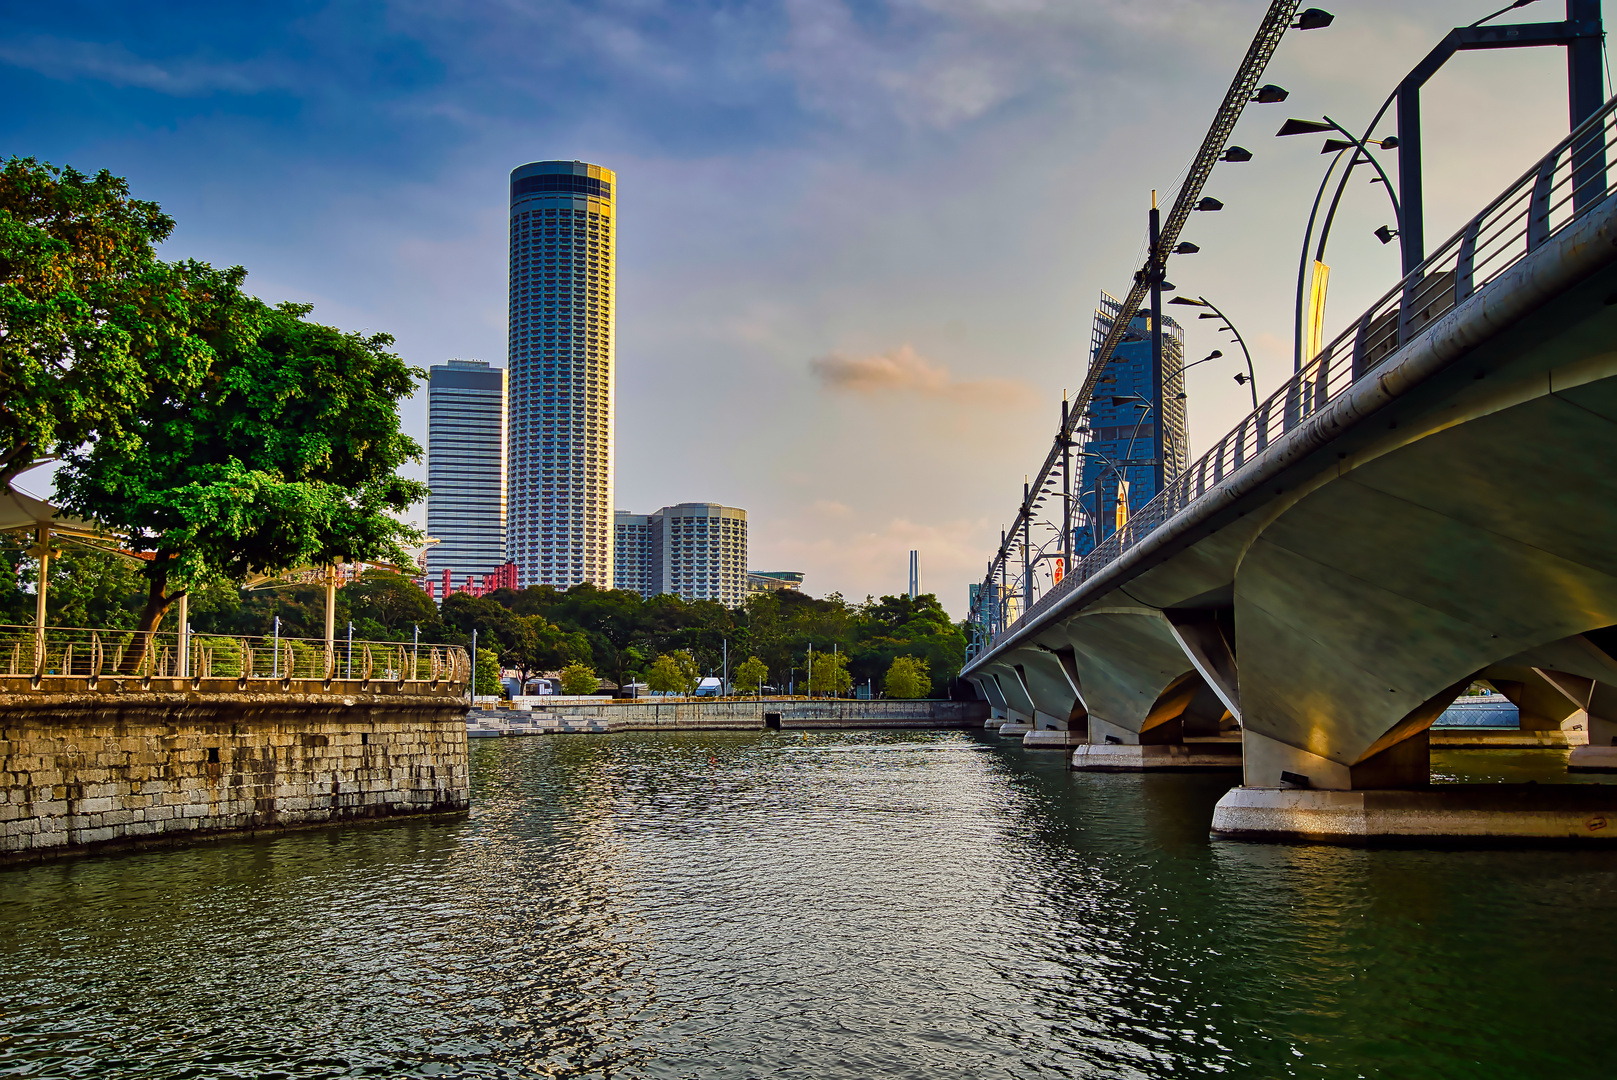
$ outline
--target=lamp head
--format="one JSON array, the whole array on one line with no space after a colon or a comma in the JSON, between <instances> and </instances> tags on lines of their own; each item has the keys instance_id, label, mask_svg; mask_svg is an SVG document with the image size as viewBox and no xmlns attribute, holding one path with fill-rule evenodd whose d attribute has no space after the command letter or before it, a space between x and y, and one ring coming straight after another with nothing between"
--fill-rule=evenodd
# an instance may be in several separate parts
<instances>
[{"instance_id":1,"label":"lamp head","mask_svg":"<svg viewBox=\"0 0 1617 1080\"><path fill-rule=\"evenodd\" d=\"M1183 296L1179 296L1168 301L1168 303L1180 305L1204 307L1209 306L1206 301Z\"/></svg>"},{"instance_id":2,"label":"lamp head","mask_svg":"<svg viewBox=\"0 0 1617 1080\"><path fill-rule=\"evenodd\" d=\"M1195 205L1194 209L1198 211L1213 212L1221 210L1224 204L1218 200L1211 197L1204 197Z\"/></svg>"},{"instance_id":3,"label":"lamp head","mask_svg":"<svg viewBox=\"0 0 1617 1080\"><path fill-rule=\"evenodd\" d=\"M1226 149L1219 159L1221 161L1236 163L1246 162L1252 160L1252 153L1248 150L1237 145L1232 145Z\"/></svg>"},{"instance_id":4,"label":"lamp head","mask_svg":"<svg viewBox=\"0 0 1617 1080\"><path fill-rule=\"evenodd\" d=\"M1289 92L1275 84L1266 84L1258 89L1251 101L1262 104L1277 103L1285 101L1289 96Z\"/></svg>"},{"instance_id":5,"label":"lamp head","mask_svg":"<svg viewBox=\"0 0 1617 1080\"><path fill-rule=\"evenodd\" d=\"M1289 118L1276 133L1276 137L1284 137L1302 134L1315 134L1334 130L1333 126L1324 122Z\"/></svg>"},{"instance_id":6,"label":"lamp head","mask_svg":"<svg viewBox=\"0 0 1617 1080\"><path fill-rule=\"evenodd\" d=\"M1310 30L1328 27L1334 20L1334 16L1330 13L1318 8L1307 8L1299 14L1299 21L1292 25L1291 29Z\"/></svg>"},{"instance_id":7,"label":"lamp head","mask_svg":"<svg viewBox=\"0 0 1617 1080\"><path fill-rule=\"evenodd\" d=\"M1373 232L1376 237L1383 245L1390 243L1394 237L1400 235L1398 231L1391 229L1386 225L1382 225Z\"/></svg>"}]
</instances>

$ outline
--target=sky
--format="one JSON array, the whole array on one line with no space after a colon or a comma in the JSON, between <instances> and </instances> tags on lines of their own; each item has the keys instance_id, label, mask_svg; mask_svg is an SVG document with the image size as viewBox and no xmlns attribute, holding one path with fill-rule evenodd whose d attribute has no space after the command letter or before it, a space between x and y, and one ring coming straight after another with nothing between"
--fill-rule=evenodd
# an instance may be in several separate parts
<instances>
[{"instance_id":1,"label":"sky","mask_svg":"<svg viewBox=\"0 0 1617 1080\"><path fill-rule=\"evenodd\" d=\"M619 177L615 505L640 513L684 501L717 501L749 511L752 569L806 571L805 590L857 599L904 590L909 549L920 550L923 584L958 618L1053 436L1063 392L1081 385L1099 291L1122 297L1143 257L1150 194L1180 181L1267 7L1261 0L759 0L755 2L510 0L126 4L0 0L0 153L120 174L179 222L162 254L249 268L248 288L266 300L311 301L317 321L396 336L399 354L422 369L455 356L506 365L508 171L529 160L574 158L613 168ZM1168 274L1182 295L1205 295L1231 316L1252 347L1261 395L1291 372L1291 309L1303 230L1325 164L1318 137L1273 138L1285 118L1328 116L1361 131L1402 76L1451 28L1485 17L1504 0L1335 0L1329 29L1287 33L1264 78L1291 92L1286 103L1248 106L1232 140L1254 152L1252 162L1219 165L1204 190L1226 208L1193 216L1183 236L1202 251L1172 260ZM1552 147L1568 130L1564 52L1538 49L1460 54L1424 91L1428 245L1434 247ZM1398 279L1397 251L1371 235L1392 218L1383 187L1355 179L1332 236L1327 340ZM1188 376L1192 453L1214 444L1251 405L1229 360L1201 365ZM1186 354L1197 358L1226 343L1191 320ZM1561 19L1560 0L1542 0L1500 22ZM425 391L405 406L405 428L425 444Z\"/></svg>"}]
</instances>

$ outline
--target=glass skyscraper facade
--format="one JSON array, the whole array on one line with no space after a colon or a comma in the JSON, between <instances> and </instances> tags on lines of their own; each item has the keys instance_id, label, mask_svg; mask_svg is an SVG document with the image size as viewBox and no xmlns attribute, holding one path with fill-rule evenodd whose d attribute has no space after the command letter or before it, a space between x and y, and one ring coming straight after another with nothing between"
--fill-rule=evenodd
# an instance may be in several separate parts
<instances>
[{"instance_id":1,"label":"glass skyscraper facade","mask_svg":"<svg viewBox=\"0 0 1617 1080\"><path fill-rule=\"evenodd\" d=\"M1080 496L1076 501L1074 553L1081 558L1115 530L1121 479L1126 479L1129 514L1138 510L1156 496L1154 461L1161 455L1167 480L1178 476L1186 466L1188 454L1186 414L1184 397L1183 330L1171 317L1163 318L1163 401L1166 424L1159 424L1154 409L1143 406L1137 398L1151 403L1154 394L1150 313L1142 311L1130 323L1095 391L1093 400L1078 429L1079 449L1104 459L1088 456L1077 457ZM1103 291L1094 321L1091 362L1121 313L1122 304Z\"/></svg>"},{"instance_id":2,"label":"glass skyscraper facade","mask_svg":"<svg viewBox=\"0 0 1617 1080\"><path fill-rule=\"evenodd\" d=\"M427 534L439 542L426 550L427 570L435 576L451 570L456 580L493 573L505 562L505 522L507 505L506 416L506 372L479 360L456 360L430 367L428 385Z\"/></svg>"},{"instance_id":3,"label":"glass skyscraper facade","mask_svg":"<svg viewBox=\"0 0 1617 1080\"><path fill-rule=\"evenodd\" d=\"M611 170L577 161L539 161L519 166L510 175L509 419L507 553L516 566L520 588L547 583L562 589L586 581L604 589L613 587L613 447L615 243L614 199L615 175Z\"/></svg>"}]
</instances>

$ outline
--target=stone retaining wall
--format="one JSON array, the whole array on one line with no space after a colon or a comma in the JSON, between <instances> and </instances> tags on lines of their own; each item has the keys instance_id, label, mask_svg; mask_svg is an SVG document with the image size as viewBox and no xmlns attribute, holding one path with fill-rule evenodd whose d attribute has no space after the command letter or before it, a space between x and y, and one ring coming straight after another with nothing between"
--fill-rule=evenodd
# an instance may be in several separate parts
<instances>
[{"instance_id":1,"label":"stone retaining wall","mask_svg":"<svg viewBox=\"0 0 1617 1080\"><path fill-rule=\"evenodd\" d=\"M275 693L246 692L235 680L164 680L144 691L86 684L34 692L26 679L0 680L0 863L82 851L308 826L344 820L465 810L470 806L464 697L449 685L372 683L362 692L359 681L290 681Z\"/></svg>"},{"instance_id":2,"label":"stone retaining wall","mask_svg":"<svg viewBox=\"0 0 1617 1080\"><path fill-rule=\"evenodd\" d=\"M987 703L934 700L882 700L771 698L748 700L652 699L636 701L604 701L599 704L578 704L576 697L552 709L540 704L534 712L554 712L566 716L608 720L611 732L694 729L759 729L777 724L786 729L815 728L919 728L980 727L988 712ZM502 711L496 715L524 715L519 712Z\"/></svg>"}]
</instances>

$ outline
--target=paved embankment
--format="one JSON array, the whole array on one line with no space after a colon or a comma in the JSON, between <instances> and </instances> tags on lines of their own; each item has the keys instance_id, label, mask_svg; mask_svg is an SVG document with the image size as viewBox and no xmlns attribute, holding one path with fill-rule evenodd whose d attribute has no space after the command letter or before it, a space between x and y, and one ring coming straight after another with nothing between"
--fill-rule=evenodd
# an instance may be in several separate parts
<instances>
[{"instance_id":1,"label":"paved embankment","mask_svg":"<svg viewBox=\"0 0 1617 1080\"><path fill-rule=\"evenodd\" d=\"M478 710L468 715L468 733L473 737L534 734L688 730L757 730L775 728L790 730L898 728L925 729L979 728L989 712L987 703L932 700L823 700L768 698L749 700L665 700L578 702L576 698L554 708Z\"/></svg>"},{"instance_id":2,"label":"paved embankment","mask_svg":"<svg viewBox=\"0 0 1617 1080\"><path fill-rule=\"evenodd\" d=\"M212 835L257 833L354 819L467 810L469 803L464 697L450 684L385 684L355 680L287 680L272 691L242 689L237 679L151 679L144 690L133 680L74 680L60 692L33 691L26 677L0 680L0 864L58 854L192 840Z\"/></svg>"}]
</instances>

